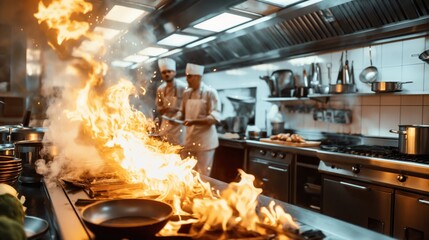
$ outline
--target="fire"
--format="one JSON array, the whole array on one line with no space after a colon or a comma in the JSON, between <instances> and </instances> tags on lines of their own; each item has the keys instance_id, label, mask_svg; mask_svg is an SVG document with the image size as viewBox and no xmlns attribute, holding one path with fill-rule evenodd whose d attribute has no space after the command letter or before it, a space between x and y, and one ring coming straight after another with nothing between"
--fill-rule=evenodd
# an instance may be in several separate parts
<instances>
[{"instance_id":1,"label":"fire","mask_svg":"<svg viewBox=\"0 0 429 240\"><path fill-rule=\"evenodd\" d=\"M196 235L201 235L208 231L219 229L226 231L237 228L258 232L264 234L267 230L261 227L264 223L280 231L298 228L290 216L273 203L266 207L261 207L257 213L258 197L263 191L253 186L254 176L239 170L241 181L229 184L225 190L219 193L211 188L210 184L203 181L193 169L197 161L193 158L181 159L179 154L180 148L151 137L151 130L154 126L154 122L132 106L129 97L139 94L138 90L130 80L120 79L114 84L110 85L102 81L108 69L106 64L87 53L80 52L80 63L76 65L76 77L82 78L83 82L78 88L68 90L64 97L54 104L49 112L51 117L47 134L49 140L58 145L60 154L53 162L51 167L57 166L62 170L51 171L51 176L56 178L79 173L80 177L84 175L95 177L111 177L129 183L137 183L142 185L141 191L132 191L127 193L135 197L154 196L158 199L173 204L176 214L194 216L201 225ZM87 23L70 20L74 14L84 14L92 10L92 5L82 0L54 0L49 6L39 3L39 12L35 14L40 23L46 22L50 28L57 31L57 44L61 45L67 39L85 37L95 41L102 40L91 32ZM71 145L92 153L83 165L79 153L69 149ZM60 125L71 126L63 132L73 132L71 139L64 140L58 130ZM176 231L178 227L169 224L160 234L167 234Z\"/></svg>"}]
</instances>

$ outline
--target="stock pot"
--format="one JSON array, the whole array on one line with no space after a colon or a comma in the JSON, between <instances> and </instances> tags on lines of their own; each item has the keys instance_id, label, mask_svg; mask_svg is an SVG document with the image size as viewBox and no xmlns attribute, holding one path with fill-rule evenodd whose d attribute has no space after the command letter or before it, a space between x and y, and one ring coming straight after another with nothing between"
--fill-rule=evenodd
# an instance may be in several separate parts
<instances>
[{"instance_id":1,"label":"stock pot","mask_svg":"<svg viewBox=\"0 0 429 240\"><path fill-rule=\"evenodd\" d=\"M429 155L429 125L399 125L399 130L395 130L391 129L390 132L399 134L398 144L399 152L412 155Z\"/></svg>"}]
</instances>

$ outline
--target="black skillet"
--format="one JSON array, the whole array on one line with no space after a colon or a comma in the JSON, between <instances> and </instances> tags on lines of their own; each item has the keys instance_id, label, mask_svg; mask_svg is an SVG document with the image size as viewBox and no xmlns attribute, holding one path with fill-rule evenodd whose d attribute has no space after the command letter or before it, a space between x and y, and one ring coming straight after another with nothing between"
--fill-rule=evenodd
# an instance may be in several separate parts
<instances>
[{"instance_id":1,"label":"black skillet","mask_svg":"<svg viewBox=\"0 0 429 240\"><path fill-rule=\"evenodd\" d=\"M116 199L97 202L86 207L82 211L82 218L86 226L93 232L97 239L121 239L125 238L130 239L144 239L153 236L163 228L173 214L173 209L169 204L154 200L146 199Z\"/></svg>"}]
</instances>

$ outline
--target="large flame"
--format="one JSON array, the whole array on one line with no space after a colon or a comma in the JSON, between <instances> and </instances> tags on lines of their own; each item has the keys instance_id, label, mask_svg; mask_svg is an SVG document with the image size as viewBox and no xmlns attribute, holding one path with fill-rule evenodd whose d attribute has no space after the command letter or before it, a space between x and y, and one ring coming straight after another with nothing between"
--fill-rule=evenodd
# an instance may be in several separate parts
<instances>
[{"instance_id":1,"label":"large flame","mask_svg":"<svg viewBox=\"0 0 429 240\"><path fill-rule=\"evenodd\" d=\"M262 190L253 186L254 176L239 170L241 181L229 184L225 190L219 193L211 188L210 184L203 181L193 169L197 161L193 158L181 159L178 153L180 148L151 137L150 133L155 124L141 112L133 108L129 100L130 96L138 95L137 89L131 81L122 78L112 85L104 83L103 78L108 70L106 64L95 59L91 54L80 52L79 64L74 65L74 76L82 79L83 83L72 89L67 89L62 99L58 99L50 108L49 128L46 137L59 147L59 154L51 165L50 178L57 178L71 175L81 177L85 175L93 177L111 177L132 184L137 183L142 185L140 192L134 189L130 191L134 197L154 196L158 199L172 204L176 214L194 216L202 226L196 235L200 235L207 231L219 229L226 231L237 228L266 233L261 224L272 226L280 231L291 228L298 228L290 216L273 203L266 207L262 207L257 214L258 197ZM57 44L61 45L64 40L72 38L76 39L83 36L94 41L102 41L95 34L89 32L89 26L84 22L70 20L73 14L84 14L92 9L92 5L82 0L54 0L49 6L39 3L39 12L35 14L40 23L45 22L58 33ZM71 146L78 146L91 156L83 162L81 153L71 151ZM175 227L168 224L161 234L169 234ZM64 140L61 134L71 133L72 138ZM60 170L53 170L56 165Z\"/></svg>"}]
</instances>

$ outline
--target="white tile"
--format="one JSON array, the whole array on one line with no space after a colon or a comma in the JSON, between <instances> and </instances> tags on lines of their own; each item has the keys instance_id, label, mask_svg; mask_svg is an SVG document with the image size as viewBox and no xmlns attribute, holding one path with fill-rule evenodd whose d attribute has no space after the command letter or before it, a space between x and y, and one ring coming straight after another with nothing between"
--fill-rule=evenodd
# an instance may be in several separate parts
<instances>
[{"instance_id":1,"label":"white tile","mask_svg":"<svg viewBox=\"0 0 429 240\"><path fill-rule=\"evenodd\" d=\"M423 106L423 113L422 120L422 124L429 125L429 106Z\"/></svg>"},{"instance_id":2,"label":"white tile","mask_svg":"<svg viewBox=\"0 0 429 240\"><path fill-rule=\"evenodd\" d=\"M376 106L380 105L380 96L362 96L361 98L361 102L362 106Z\"/></svg>"},{"instance_id":3,"label":"white tile","mask_svg":"<svg viewBox=\"0 0 429 240\"><path fill-rule=\"evenodd\" d=\"M363 135L372 136L379 136L380 132L379 130L380 128L380 107L378 106L362 106L362 117L361 132Z\"/></svg>"},{"instance_id":4,"label":"white tile","mask_svg":"<svg viewBox=\"0 0 429 240\"><path fill-rule=\"evenodd\" d=\"M429 64L425 64L424 67L425 71L424 69L424 92L429 92Z\"/></svg>"},{"instance_id":5,"label":"white tile","mask_svg":"<svg viewBox=\"0 0 429 240\"><path fill-rule=\"evenodd\" d=\"M361 133L362 125L362 107L360 106L354 106L352 110L352 121L350 125L349 123L350 130L349 134L359 134Z\"/></svg>"},{"instance_id":6,"label":"white tile","mask_svg":"<svg viewBox=\"0 0 429 240\"><path fill-rule=\"evenodd\" d=\"M397 137L397 134L390 133L389 130L392 129L397 129L400 121L400 106L381 106L380 111L380 136L389 137Z\"/></svg>"},{"instance_id":7,"label":"white tile","mask_svg":"<svg viewBox=\"0 0 429 240\"><path fill-rule=\"evenodd\" d=\"M402 84L402 88L405 92L409 91L413 92L414 91L421 92L424 87L424 63L420 63L418 64L410 65L406 65L402 67L402 82L411 81L414 83Z\"/></svg>"},{"instance_id":8,"label":"white tile","mask_svg":"<svg viewBox=\"0 0 429 240\"><path fill-rule=\"evenodd\" d=\"M398 41L400 42L387 43L382 45L382 67L388 67L401 66L402 62L402 41Z\"/></svg>"},{"instance_id":9,"label":"white tile","mask_svg":"<svg viewBox=\"0 0 429 240\"><path fill-rule=\"evenodd\" d=\"M404 40L403 43L403 51L402 64L405 65L419 63L421 63L421 60L419 58L419 54L423 52L425 49L425 37L420 37L422 38L418 38L409 40Z\"/></svg>"},{"instance_id":10,"label":"white tile","mask_svg":"<svg viewBox=\"0 0 429 240\"><path fill-rule=\"evenodd\" d=\"M371 90L371 84L361 82L359 79L359 74L357 74L356 77L357 77L356 82L356 88L358 89L358 93L374 93Z\"/></svg>"},{"instance_id":11,"label":"white tile","mask_svg":"<svg viewBox=\"0 0 429 240\"><path fill-rule=\"evenodd\" d=\"M402 71L402 67L400 66L393 66L395 67L390 66L389 67L385 67L381 68L378 69L379 72L377 81L401 81Z\"/></svg>"},{"instance_id":12,"label":"white tile","mask_svg":"<svg viewBox=\"0 0 429 240\"><path fill-rule=\"evenodd\" d=\"M342 133L342 128L343 130L342 124L332 123L330 123L329 126L329 132L336 133Z\"/></svg>"},{"instance_id":13,"label":"white tile","mask_svg":"<svg viewBox=\"0 0 429 240\"><path fill-rule=\"evenodd\" d=\"M423 113L423 107L421 106L401 106L400 113L401 114L400 119L400 124L404 125L405 124L420 124L422 123Z\"/></svg>"},{"instance_id":14,"label":"white tile","mask_svg":"<svg viewBox=\"0 0 429 240\"><path fill-rule=\"evenodd\" d=\"M381 97L380 105L389 106L399 106L401 103L401 96L397 95L383 95L379 96Z\"/></svg>"},{"instance_id":15,"label":"white tile","mask_svg":"<svg viewBox=\"0 0 429 240\"><path fill-rule=\"evenodd\" d=\"M421 106L423 103L423 96L421 95L402 95L401 98L401 105L404 106Z\"/></svg>"}]
</instances>

